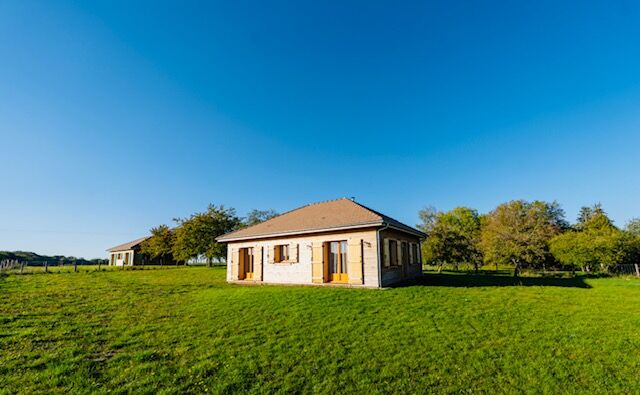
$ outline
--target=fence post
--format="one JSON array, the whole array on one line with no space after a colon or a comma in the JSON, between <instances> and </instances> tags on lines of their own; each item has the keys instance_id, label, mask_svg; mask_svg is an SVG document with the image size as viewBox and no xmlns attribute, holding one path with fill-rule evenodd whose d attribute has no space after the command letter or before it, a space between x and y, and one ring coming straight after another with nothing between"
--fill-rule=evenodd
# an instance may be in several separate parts
<instances>
[{"instance_id":1,"label":"fence post","mask_svg":"<svg viewBox=\"0 0 640 395\"><path fill-rule=\"evenodd\" d=\"M77 272L77 261L74 261L74 272Z\"/></svg>"},{"instance_id":2,"label":"fence post","mask_svg":"<svg viewBox=\"0 0 640 395\"><path fill-rule=\"evenodd\" d=\"M45 261L45 272L48 273L48 261Z\"/></svg>"},{"instance_id":3,"label":"fence post","mask_svg":"<svg viewBox=\"0 0 640 395\"><path fill-rule=\"evenodd\" d=\"M640 277L640 268L638 264L634 264L636 275L638 277Z\"/></svg>"}]
</instances>

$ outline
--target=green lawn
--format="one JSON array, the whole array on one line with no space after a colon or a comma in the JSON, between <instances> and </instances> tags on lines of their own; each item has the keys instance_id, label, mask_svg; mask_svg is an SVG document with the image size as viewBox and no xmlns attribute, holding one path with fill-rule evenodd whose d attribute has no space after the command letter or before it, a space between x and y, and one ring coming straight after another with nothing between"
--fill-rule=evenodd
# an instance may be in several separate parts
<instances>
[{"instance_id":1,"label":"green lawn","mask_svg":"<svg viewBox=\"0 0 640 395\"><path fill-rule=\"evenodd\" d=\"M354 393L496 392L519 393L640 393L640 280L616 278L588 279L554 279L526 278L517 286L512 278L481 275L430 274L418 285L382 290L274 286L234 286L224 283L224 269L180 268L176 269L11 275L0 277L0 393L144 393L209 392Z\"/></svg>"}]
</instances>

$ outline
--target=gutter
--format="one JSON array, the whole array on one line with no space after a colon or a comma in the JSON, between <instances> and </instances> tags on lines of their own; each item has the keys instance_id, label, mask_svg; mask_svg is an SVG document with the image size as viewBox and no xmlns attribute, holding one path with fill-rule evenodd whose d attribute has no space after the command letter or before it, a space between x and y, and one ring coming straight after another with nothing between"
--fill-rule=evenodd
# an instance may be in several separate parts
<instances>
[{"instance_id":1,"label":"gutter","mask_svg":"<svg viewBox=\"0 0 640 395\"><path fill-rule=\"evenodd\" d=\"M420 231L416 230L411 230L387 224L386 226L385 224L385 229L388 228L397 230L406 233L412 234L422 239L426 239L426 234Z\"/></svg>"}]
</instances>

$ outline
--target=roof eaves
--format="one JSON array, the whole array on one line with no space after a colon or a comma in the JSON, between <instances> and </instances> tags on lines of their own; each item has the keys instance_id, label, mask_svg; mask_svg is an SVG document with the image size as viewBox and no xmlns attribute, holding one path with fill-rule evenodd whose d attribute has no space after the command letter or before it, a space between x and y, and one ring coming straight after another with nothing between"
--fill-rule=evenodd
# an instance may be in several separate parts
<instances>
[{"instance_id":1,"label":"roof eaves","mask_svg":"<svg viewBox=\"0 0 640 395\"><path fill-rule=\"evenodd\" d=\"M259 239L302 234L317 233L329 231L345 230L376 226L381 226L385 223L381 221L372 221L368 222L348 225L343 225L334 227L312 228L301 230L297 230L282 232L276 232L234 237L232 236L233 232L218 237L215 241L222 242L239 241L244 240Z\"/></svg>"}]
</instances>

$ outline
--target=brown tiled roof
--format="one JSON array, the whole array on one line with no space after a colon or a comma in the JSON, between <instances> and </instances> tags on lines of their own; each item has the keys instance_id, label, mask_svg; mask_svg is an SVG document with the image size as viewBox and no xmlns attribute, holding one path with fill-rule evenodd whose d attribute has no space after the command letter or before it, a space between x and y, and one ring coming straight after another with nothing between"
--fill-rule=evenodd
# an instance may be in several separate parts
<instances>
[{"instance_id":1,"label":"brown tiled roof","mask_svg":"<svg viewBox=\"0 0 640 395\"><path fill-rule=\"evenodd\" d=\"M151 236L146 236L141 238L140 238L130 242L113 247L107 250L108 252L123 251L130 250L138 245Z\"/></svg>"},{"instance_id":2,"label":"brown tiled roof","mask_svg":"<svg viewBox=\"0 0 640 395\"><path fill-rule=\"evenodd\" d=\"M306 205L285 213L261 223L220 236L216 239L222 242L241 239L262 238L266 237L338 229L344 229L368 226L380 226L389 225L404 231L421 236L425 235L421 232L396 220L368 208L347 198L334 200Z\"/></svg>"}]
</instances>

